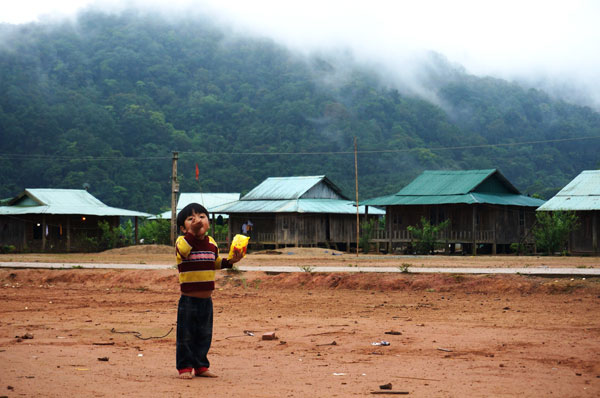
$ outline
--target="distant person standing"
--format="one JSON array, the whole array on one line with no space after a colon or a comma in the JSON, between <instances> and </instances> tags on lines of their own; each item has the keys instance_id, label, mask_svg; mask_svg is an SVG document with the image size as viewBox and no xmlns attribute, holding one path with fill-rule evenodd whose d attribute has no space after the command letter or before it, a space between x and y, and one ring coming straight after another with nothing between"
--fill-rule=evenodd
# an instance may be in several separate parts
<instances>
[{"instance_id":1,"label":"distant person standing","mask_svg":"<svg viewBox=\"0 0 600 398\"><path fill-rule=\"evenodd\" d=\"M253 223L249 220L243 224L242 227L242 234L247 235L252 231Z\"/></svg>"}]
</instances>

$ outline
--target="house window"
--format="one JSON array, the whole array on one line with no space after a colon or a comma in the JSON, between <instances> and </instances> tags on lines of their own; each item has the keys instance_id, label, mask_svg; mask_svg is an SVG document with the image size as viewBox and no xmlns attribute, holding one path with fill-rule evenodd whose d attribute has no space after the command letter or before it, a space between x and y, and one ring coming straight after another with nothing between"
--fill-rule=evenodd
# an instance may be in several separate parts
<instances>
[{"instance_id":1,"label":"house window","mask_svg":"<svg viewBox=\"0 0 600 398\"><path fill-rule=\"evenodd\" d=\"M33 225L33 239L38 240L42 239L43 232L42 225L39 223L37 223Z\"/></svg>"},{"instance_id":2,"label":"house window","mask_svg":"<svg viewBox=\"0 0 600 398\"><path fill-rule=\"evenodd\" d=\"M525 225L525 216L524 211L522 208L519 212L519 226L523 228Z\"/></svg>"},{"instance_id":3,"label":"house window","mask_svg":"<svg viewBox=\"0 0 600 398\"><path fill-rule=\"evenodd\" d=\"M49 236L54 239L62 239L62 226L58 225L53 225L51 226L50 227L49 233L50 235Z\"/></svg>"}]
</instances>

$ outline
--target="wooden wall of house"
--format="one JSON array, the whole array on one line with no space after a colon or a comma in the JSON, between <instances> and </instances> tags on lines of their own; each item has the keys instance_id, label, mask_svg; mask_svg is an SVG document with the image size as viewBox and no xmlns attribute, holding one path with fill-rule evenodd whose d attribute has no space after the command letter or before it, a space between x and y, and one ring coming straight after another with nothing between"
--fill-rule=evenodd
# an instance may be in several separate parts
<instances>
[{"instance_id":1,"label":"wooden wall of house","mask_svg":"<svg viewBox=\"0 0 600 398\"><path fill-rule=\"evenodd\" d=\"M68 241L67 236L67 228L70 228L70 252L90 251L91 247L86 238L97 237L101 234L97 223L102 220L108 221L112 227L119 225L119 216L106 217L75 215L22 215L8 217L4 216L0 217L0 245L14 245L17 251L46 252L67 252Z\"/></svg>"},{"instance_id":2,"label":"wooden wall of house","mask_svg":"<svg viewBox=\"0 0 600 398\"><path fill-rule=\"evenodd\" d=\"M251 238L251 243L264 243L293 246L298 245L316 245L330 243L356 243L356 215L324 214L271 213L267 214L230 214L232 236L241 232L242 225L249 220L254 224L252 230L249 234ZM360 216L362 221L365 216Z\"/></svg>"},{"instance_id":3,"label":"wooden wall of house","mask_svg":"<svg viewBox=\"0 0 600 398\"><path fill-rule=\"evenodd\" d=\"M355 238L356 220L350 215L324 214L276 214L276 239L279 244L292 245L314 245L337 242L342 243L351 242L355 242Z\"/></svg>"},{"instance_id":4,"label":"wooden wall of house","mask_svg":"<svg viewBox=\"0 0 600 398\"><path fill-rule=\"evenodd\" d=\"M275 215L272 213L255 213L251 214L229 214L229 227L231 236L242 233L242 225L250 220L253 225L252 231L248 234L251 238L251 243L258 240L258 233L262 233L273 234L275 231Z\"/></svg>"},{"instance_id":5,"label":"wooden wall of house","mask_svg":"<svg viewBox=\"0 0 600 398\"><path fill-rule=\"evenodd\" d=\"M343 243L348 242L355 244L356 242L356 215L349 215L334 215L330 216L330 231L331 237L330 241ZM364 221L364 216L360 216L360 222Z\"/></svg>"},{"instance_id":6,"label":"wooden wall of house","mask_svg":"<svg viewBox=\"0 0 600 398\"><path fill-rule=\"evenodd\" d=\"M448 219L451 220L450 231L470 233L473 229L473 209L475 205L475 232L488 232L488 236L494 232L497 244L508 244L518 242L529 232L535 220L535 209L526 207L490 205L484 204L473 205L463 204L450 204L446 205L389 206L390 213L388 217L392 222L392 230L403 231L409 226L416 226L421 224L421 218L423 217L433 224L438 224Z\"/></svg>"},{"instance_id":7,"label":"wooden wall of house","mask_svg":"<svg viewBox=\"0 0 600 398\"><path fill-rule=\"evenodd\" d=\"M536 217L535 212L535 208L512 206L492 206L491 216L495 218L496 222L495 230L497 243L502 244L508 244L520 242L533 242L534 238L532 232L532 228L535 222Z\"/></svg>"},{"instance_id":8,"label":"wooden wall of house","mask_svg":"<svg viewBox=\"0 0 600 398\"><path fill-rule=\"evenodd\" d=\"M600 254L600 247L599 243L600 237L600 211L596 210L597 211L579 211L575 213L578 218L579 227L571 233L569 244L571 252L575 254L591 254L596 255Z\"/></svg>"},{"instance_id":9,"label":"wooden wall of house","mask_svg":"<svg viewBox=\"0 0 600 398\"><path fill-rule=\"evenodd\" d=\"M436 225L448 219L451 219L451 228L454 230L472 230L472 221L473 209L468 205L464 204L452 204L448 205L425 205L393 206L390 207L391 212L392 230L406 230L408 226L416 226L421 224L421 218L423 217L431 223ZM485 214L482 218L485 219Z\"/></svg>"},{"instance_id":10,"label":"wooden wall of house","mask_svg":"<svg viewBox=\"0 0 600 398\"><path fill-rule=\"evenodd\" d=\"M20 217L18 218L10 216L0 216L0 246L14 246L18 251L22 251L26 227L32 228L25 222Z\"/></svg>"}]
</instances>

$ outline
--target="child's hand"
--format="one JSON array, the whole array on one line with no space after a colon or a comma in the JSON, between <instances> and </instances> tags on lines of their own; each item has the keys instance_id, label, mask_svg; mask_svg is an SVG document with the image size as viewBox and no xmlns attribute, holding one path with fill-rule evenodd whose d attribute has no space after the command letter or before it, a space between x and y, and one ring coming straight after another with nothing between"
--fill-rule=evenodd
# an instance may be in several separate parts
<instances>
[{"instance_id":1,"label":"child's hand","mask_svg":"<svg viewBox=\"0 0 600 398\"><path fill-rule=\"evenodd\" d=\"M199 232L202 226L202 224L198 222L194 222L196 223L191 223L190 228L192 234L197 235Z\"/></svg>"},{"instance_id":2,"label":"child's hand","mask_svg":"<svg viewBox=\"0 0 600 398\"><path fill-rule=\"evenodd\" d=\"M233 256L230 260L229 258L229 262L233 264L234 263L238 262L243 258L243 254L241 250L237 248L234 248L233 255Z\"/></svg>"}]
</instances>

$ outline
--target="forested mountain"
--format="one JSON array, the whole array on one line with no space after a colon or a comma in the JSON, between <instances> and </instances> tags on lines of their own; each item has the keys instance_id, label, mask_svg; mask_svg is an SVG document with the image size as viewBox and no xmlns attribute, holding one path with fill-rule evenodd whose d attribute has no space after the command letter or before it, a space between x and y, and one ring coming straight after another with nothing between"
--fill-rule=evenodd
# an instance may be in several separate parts
<instances>
[{"instance_id":1,"label":"forested mountain","mask_svg":"<svg viewBox=\"0 0 600 398\"><path fill-rule=\"evenodd\" d=\"M182 192L246 192L268 176L326 175L352 197L354 190L354 136L357 140L360 196L366 198L395 193L424 169L470 169L497 168L523 192L548 198L582 170L600 168L600 138L600 119L600 113L553 99L540 91L528 90L502 80L470 76L435 53L423 71L423 84L433 96L427 101L388 82L384 73L332 55L305 56L294 53L267 39L238 36L202 18L167 18L132 11L116 15L93 12L82 13L75 23L10 25L0 27L0 198L12 197L25 188L81 188L86 185L91 193L109 205L156 213L169 204L172 151L179 151L179 174ZM200 182L195 181L195 163L200 167Z\"/></svg>"}]
</instances>

